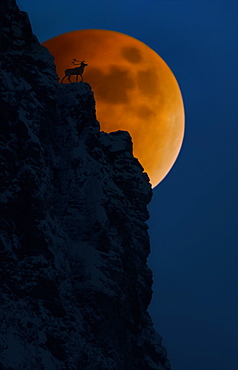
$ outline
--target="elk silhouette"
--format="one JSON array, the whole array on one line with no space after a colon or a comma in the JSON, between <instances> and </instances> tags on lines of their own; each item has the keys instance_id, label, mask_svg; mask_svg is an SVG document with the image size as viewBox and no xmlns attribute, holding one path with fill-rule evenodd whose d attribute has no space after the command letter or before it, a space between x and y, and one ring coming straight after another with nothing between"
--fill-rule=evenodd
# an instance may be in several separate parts
<instances>
[{"instance_id":1,"label":"elk silhouette","mask_svg":"<svg viewBox=\"0 0 238 370\"><path fill-rule=\"evenodd\" d=\"M70 76L75 75L76 75L76 82L78 82L78 77L80 74L82 82L83 80L83 76L84 68L88 65L83 61L79 61L75 59L73 59L72 62L75 65L79 65L78 67L70 69L66 69L65 72L65 76L62 78L61 83L63 83L63 81L67 76L69 81L69 82L73 82L70 80ZM75 64L78 63L80 64Z\"/></svg>"}]
</instances>

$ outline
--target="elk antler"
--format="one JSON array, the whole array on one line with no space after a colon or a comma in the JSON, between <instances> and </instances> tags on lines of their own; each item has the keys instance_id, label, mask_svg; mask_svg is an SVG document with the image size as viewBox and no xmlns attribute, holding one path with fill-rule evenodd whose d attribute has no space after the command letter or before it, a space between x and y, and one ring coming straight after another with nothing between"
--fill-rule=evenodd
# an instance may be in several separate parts
<instances>
[{"instance_id":1,"label":"elk antler","mask_svg":"<svg viewBox=\"0 0 238 370\"><path fill-rule=\"evenodd\" d=\"M78 60L74 58L73 60L72 58L72 63L75 65L76 62L81 63L82 63L82 61L78 61Z\"/></svg>"}]
</instances>

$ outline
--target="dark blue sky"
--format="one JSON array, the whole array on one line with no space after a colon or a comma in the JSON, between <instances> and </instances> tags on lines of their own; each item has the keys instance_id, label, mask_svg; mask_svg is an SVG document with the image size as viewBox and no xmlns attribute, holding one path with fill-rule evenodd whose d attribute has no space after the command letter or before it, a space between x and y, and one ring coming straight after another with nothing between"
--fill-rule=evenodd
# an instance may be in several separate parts
<instances>
[{"instance_id":1,"label":"dark blue sky","mask_svg":"<svg viewBox=\"0 0 238 370\"><path fill-rule=\"evenodd\" d=\"M237 292L238 278L238 199L237 195L238 183L237 167L238 161L238 104L237 100L238 80L238 2L234 0L213 1L205 0L87 0L43 0L39 1L25 0L18 0L18 5L29 14L33 29L40 42L62 33L78 29L94 28L114 30L128 34L144 42L158 53L167 63L177 78L184 99L186 119L186 131L182 150L175 165L165 179L154 189L153 199L149 207L151 217L149 221L152 251L149 262L154 274L154 293L150 311L157 331L162 335L168 351L173 370L238 370L238 296Z\"/></svg>"}]
</instances>

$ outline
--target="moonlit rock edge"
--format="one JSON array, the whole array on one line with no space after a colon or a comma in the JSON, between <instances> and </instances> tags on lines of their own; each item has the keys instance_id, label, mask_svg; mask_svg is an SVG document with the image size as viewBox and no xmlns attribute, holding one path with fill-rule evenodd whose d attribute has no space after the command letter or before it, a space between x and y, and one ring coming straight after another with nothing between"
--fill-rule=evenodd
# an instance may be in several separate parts
<instances>
[{"instance_id":1,"label":"moonlit rock edge","mask_svg":"<svg viewBox=\"0 0 238 370\"><path fill-rule=\"evenodd\" d=\"M0 272L1 276L0 299L1 306L0 315L0 368L4 370L32 369L69 370L83 369L127 370L169 370L170 366L161 338L154 330L147 309L151 299L152 274L146 263L150 247L146 221L149 216L147 209L152 193L148 178L138 160L133 157L131 137L127 132L120 131L107 134L101 131L96 117L94 95L88 83L59 84L52 57L45 48L40 45L32 32L26 13L19 11L14 1L3 0L0 7L2 30L0 41L0 108L1 112L0 147Z\"/></svg>"}]
</instances>

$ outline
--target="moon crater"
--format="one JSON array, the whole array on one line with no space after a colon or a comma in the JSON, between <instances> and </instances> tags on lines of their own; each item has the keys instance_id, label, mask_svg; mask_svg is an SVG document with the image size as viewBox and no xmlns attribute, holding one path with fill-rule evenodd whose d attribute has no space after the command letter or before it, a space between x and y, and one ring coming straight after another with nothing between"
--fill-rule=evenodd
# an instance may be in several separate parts
<instances>
[{"instance_id":1,"label":"moon crater","mask_svg":"<svg viewBox=\"0 0 238 370\"><path fill-rule=\"evenodd\" d=\"M122 49L121 54L125 59L131 63L136 64L141 62L142 58L141 54L138 48L132 47L125 47L123 48Z\"/></svg>"},{"instance_id":2,"label":"moon crater","mask_svg":"<svg viewBox=\"0 0 238 370\"><path fill-rule=\"evenodd\" d=\"M153 95L158 94L159 89L158 82L159 80L158 75L155 68L149 68L149 69L137 72L137 84L142 93L147 95L149 96Z\"/></svg>"},{"instance_id":3,"label":"moon crater","mask_svg":"<svg viewBox=\"0 0 238 370\"><path fill-rule=\"evenodd\" d=\"M116 104L128 103L130 99L129 98L129 90L135 88L135 83L133 80L132 75L129 70L121 68L116 65L110 65L108 73L101 70L97 68L91 68L90 75L94 82L93 88L95 92L95 95L104 101L109 103Z\"/></svg>"},{"instance_id":4,"label":"moon crater","mask_svg":"<svg viewBox=\"0 0 238 370\"><path fill-rule=\"evenodd\" d=\"M140 107L139 105L137 112L136 110L136 114L140 119L144 120L152 118L152 117L155 113L154 112L149 106L145 105L141 105Z\"/></svg>"}]
</instances>

